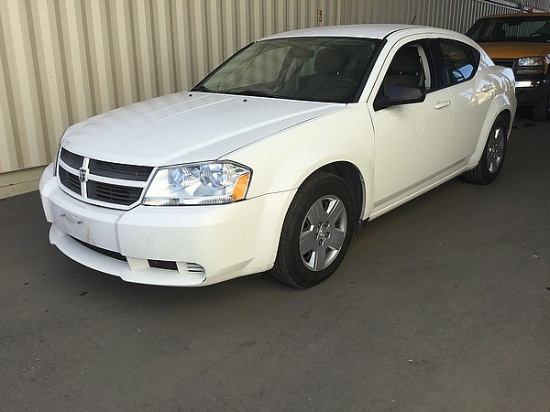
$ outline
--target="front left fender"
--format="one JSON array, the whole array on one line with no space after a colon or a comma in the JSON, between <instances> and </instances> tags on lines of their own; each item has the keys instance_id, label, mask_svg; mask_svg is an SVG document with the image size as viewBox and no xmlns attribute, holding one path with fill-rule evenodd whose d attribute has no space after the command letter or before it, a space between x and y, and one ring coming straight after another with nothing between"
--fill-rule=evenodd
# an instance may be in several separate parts
<instances>
[{"instance_id":1,"label":"front left fender","mask_svg":"<svg viewBox=\"0 0 550 412\"><path fill-rule=\"evenodd\" d=\"M374 133L366 105L362 103L345 106L344 110L306 122L261 140L232 153L229 159L251 167L253 172L247 199L267 194L298 189L311 174L325 166L337 162L347 162L354 166L359 172L366 188L365 197L367 214L372 201L370 188L373 182L374 148Z\"/></svg>"}]
</instances>

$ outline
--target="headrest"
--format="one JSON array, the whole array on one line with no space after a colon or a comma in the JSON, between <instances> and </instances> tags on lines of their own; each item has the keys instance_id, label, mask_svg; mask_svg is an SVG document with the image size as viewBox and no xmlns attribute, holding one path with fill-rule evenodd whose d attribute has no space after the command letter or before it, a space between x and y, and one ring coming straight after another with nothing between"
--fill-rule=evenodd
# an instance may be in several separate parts
<instances>
[{"instance_id":1,"label":"headrest","mask_svg":"<svg viewBox=\"0 0 550 412\"><path fill-rule=\"evenodd\" d=\"M349 54L345 51L340 49L324 48L319 51L316 56L314 66L316 72L327 74L335 74L344 71L349 59Z\"/></svg>"},{"instance_id":2,"label":"headrest","mask_svg":"<svg viewBox=\"0 0 550 412\"><path fill-rule=\"evenodd\" d=\"M414 47L406 47L399 50L394 57L391 63L389 70L390 74L415 74L421 72L421 67L420 58L417 49Z\"/></svg>"}]
</instances>

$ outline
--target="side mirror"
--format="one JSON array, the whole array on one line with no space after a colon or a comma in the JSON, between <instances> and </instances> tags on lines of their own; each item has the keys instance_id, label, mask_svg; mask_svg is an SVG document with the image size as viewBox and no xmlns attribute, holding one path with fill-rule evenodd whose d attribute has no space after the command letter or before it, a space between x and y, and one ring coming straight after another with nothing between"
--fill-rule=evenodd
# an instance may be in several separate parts
<instances>
[{"instance_id":1,"label":"side mirror","mask_svg":"<svg viewBox=\"0 0 550 412\"><path fill-rule=\"evenodd\" d=\"M381 110L392 106L415 103L424 101L425 97L425 89L419 86L415 86L395 85L395 84L390 87L388 96L379 96L375 99L374 106L375 111Z\"/></svg>"}]
</instances>

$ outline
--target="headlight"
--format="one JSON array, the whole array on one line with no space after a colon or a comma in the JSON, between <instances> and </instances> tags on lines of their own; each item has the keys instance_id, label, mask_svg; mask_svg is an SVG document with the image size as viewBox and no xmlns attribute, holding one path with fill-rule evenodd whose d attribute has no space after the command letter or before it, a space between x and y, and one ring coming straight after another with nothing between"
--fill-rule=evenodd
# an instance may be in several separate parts
<instances>
[{"instance_id":1,"label":"headlight","mask_svg":"<svg viewBox=\"0 0 550 412\"><path fill-rule=\"evenodd\" d=\"M526 57L524 58L520 58L518 61L518 66L522 67L527 66L540 66L544 65L544 57Z\"/></svg>"},{"instance_id":2,"label":"headlight","mask_svg":"<svg viewBox=\"0 0 550 412\"><path fill-rule=\"evenodd\" d=\"M518 63L517 74L528 75L539 75L544 73L544 57L527 57L523 58L519 58Z\"/></svg>"},{"instance_id":3,"label":"headlight","mask_svg":"<svg viewBox=\"0 0 550 412\"><path fill-rule=\"evenodd\" d=\"M144 205L201 205L224 204L243 200L246 195L251 175L251 170L243 166L228 162L208 162L194 164L180 165L158 169L146 192L143 202Z\"/></svg>"},{"instance_id":4,"label":"headlight","mask_svg":"<svg viewBox=\"0 0 550 412\"><path fill-rule=\"evenodd\" d=\"M53 176L57 176L58 168L59 157L61 152L62 147L61 145L65 131L59 140L57 149L53 162Z\"/></svg>"},{"instance_id":5,"label":"headlight","mask_svg":"<svg viewBox=\"0 0 550 412\"><path fill-rule=\"evenodd\" d=\"M53 161L53 175L54 177L57 176L58 161L60 153L61 147L59 144Z\"/></svg>"}]
</instances>

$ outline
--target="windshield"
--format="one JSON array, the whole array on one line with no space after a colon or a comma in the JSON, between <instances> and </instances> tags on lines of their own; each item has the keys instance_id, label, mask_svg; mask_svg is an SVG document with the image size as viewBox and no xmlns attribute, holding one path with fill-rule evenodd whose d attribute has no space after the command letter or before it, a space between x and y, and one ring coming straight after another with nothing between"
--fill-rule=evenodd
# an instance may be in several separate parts
<instances>
[{"instance_id":1,"label":"windshield","mask_svg":"<svg viewBox=\"0 0 550 412\"><path fill-rule=\"evenodd\" d=\"M254 43L237 53L193 89L197 91L313 101L350 103L358 99L363 81L367 76L374 55L381 40L351 38L290 38L267 40Z\"/></svg>"},{"instance_id":2,"label":"windshield","mask_svg":"<svg viewBox=\"0 0 550 412\"><path fill-rule=\"evenodd\" d=\"M506 18L506 17L483 19L477 21L472 28L468 31L467 35L477 42L550 42L550 17L535 17L531 14L524 14L525 18L519 17Z\"/></svg>"}]
</instances>

